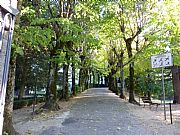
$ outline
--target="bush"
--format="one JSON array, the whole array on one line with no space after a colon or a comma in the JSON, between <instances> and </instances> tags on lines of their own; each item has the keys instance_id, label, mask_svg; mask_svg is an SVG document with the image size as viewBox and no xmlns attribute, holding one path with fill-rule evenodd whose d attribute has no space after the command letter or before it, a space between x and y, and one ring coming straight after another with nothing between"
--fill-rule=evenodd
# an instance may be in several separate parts
<instances>
[{"instance_id":1,"label":"bush","mask_svg":"<svg viewBox=\"0 0 180 135\"><path fill-rule=\"evenodd\" d=\"M31 106L32 105L34 101L34 97L28 98L30 97L26 98L21 99L23 100L14 99L13 109L19 109L24 107ZM36 103L40 103L45 101L45 97L37 97L36 102Z\"/></svg>"}]
</instances>

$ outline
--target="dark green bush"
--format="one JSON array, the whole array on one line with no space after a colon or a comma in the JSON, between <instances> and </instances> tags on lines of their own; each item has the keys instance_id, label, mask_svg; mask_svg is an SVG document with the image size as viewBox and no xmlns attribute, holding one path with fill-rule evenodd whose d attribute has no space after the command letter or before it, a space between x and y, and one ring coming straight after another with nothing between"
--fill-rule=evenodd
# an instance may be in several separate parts
<instances>
[{"instance_id":1,"label":"dark green bush","mask_svg":"<svg viewBox=\"0 0 180 135\"><path fill-rule=\"evenodd\" d=\"M31 106L34 102L34 97L29 98L28 96L28 98L24 98L20 100L16 99L14 99L14 102L13 109L19 109L24 107ZM36 103L40 103L45 101L45 97L37 97L36 102Z\"/></svg>"}]
</instances>

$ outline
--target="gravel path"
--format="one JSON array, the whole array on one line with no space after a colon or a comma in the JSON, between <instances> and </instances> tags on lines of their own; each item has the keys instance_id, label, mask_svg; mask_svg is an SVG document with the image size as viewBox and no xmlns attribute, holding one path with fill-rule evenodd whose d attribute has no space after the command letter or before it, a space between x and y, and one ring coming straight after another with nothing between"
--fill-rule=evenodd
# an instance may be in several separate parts
<instances>
[{"instance_id":1,"label":"gravel path","mask_svg":"<svg viewBox=\"0 0 180 135\"><path fill-rule=\"evenodd\" d=\"M19 113L15 113L15 124L15 129L25 135L31 134L32 135L179 135L176 125L170 125L169 123L162 120L162 117L157 116L156 111L151 111L135 105L130 104L126 101L122 100L108 90L104 88L93 88L95 89L90 89L83 93L79 96L74 99L75 101L70 108L60 112L57 112L50 116L46 117L45 115L37 117L33 120L31 119L24 121L20 121L16 116Z\"/></svg>"}]
</instances>

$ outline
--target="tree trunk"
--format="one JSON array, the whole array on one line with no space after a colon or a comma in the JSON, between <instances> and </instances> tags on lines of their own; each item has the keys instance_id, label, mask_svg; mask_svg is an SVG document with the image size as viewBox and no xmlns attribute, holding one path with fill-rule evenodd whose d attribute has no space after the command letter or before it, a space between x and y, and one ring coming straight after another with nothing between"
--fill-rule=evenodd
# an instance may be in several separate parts
<instances>
[{"instance_id":1,"label":"tree trunk","mask_svg":"<svg viewBox=\"0 0 180 135\"><path fill-rule=\"evenodd\" d=\"M83 86L82 81L83 78L82 73L83 75L82 71L83 73L82 68L80 68L79 75L79 84L80 92L82 92L82 84Z\"/></svg>"},{"instance_id":2,"label":"tree trunk","mask_svg":"<svg viewBox=\"0 0 180 135\"><path fill-rule=\"evenodd\" d=\"M69 100L69 91L68 87L69 89L68 84L68 71L69 65L64 64L63 67L63 88L64 94L64 98L66 101Z\"/></svg>"},{"instance_id":3,"label":"tree trunk","mask_svg":"<svg viewBox=\"0 0 180 135\"><path fill-rule=\"evenodd\" d=\"M46 91L46 100L47 102L50 98L50 92L49 88L50 82L50 78L51 66L51 62L49 62L48 67L49 65L48 76L47 84Z\"/></svg>"},{"instance_id":4,"label":"tree trunk","mask_svg":"<svg viewBox=\"0 0 180 135\"><path fill-rule=\"evenodd\" d=\"M105 86L107 87L109 84L108 78L109 77L105 76Z\"/></svg>"},{"instance_id":5,"label":"tree trunk","mask_svg":"<svg viewBox=\"0 0 180 135\"><path fill-rule=\"evenodd\" d=\"M121 56L119 58L120 72L120 84L121 82L120 86L121 84L120 89L120 98L125 99L126 98L124 94L124 85L125 87L124 75L123 62L124 51L122 49L121 52L119 56Z\"/></svg>"},{"instance_id":6,"label":"tree trunk","mask_svg":"<svg viewBox=\"0 0 180 135\"><path fill-rule=\"evenodd\" d=\"M115 87L115 78L114 80L113 75L112 71L109 75L109 90L110 90L115 93L116 92Z\"/></svg>"},{"instance_id":7,"label":"tree trunk","mask_svg":"<svg viewBox=\"0 0 180 135\"><path fill-rule=\"evenodd\" d=\"M81 71L80 74L80 80L79 84L80 82L80 87L81 91L84 91L85 89L85 80L86 80L85 76L85 72L83 68L81 68L80 71Z\"/></svg>"},{"instance_id":8,"label":"tree trunk","mask_svg":"<svg viewBox=\"0 0 180 135\"><path fill-rule=\"evenodd\" d=\"M103 86L103 76L101 74L101 86Z\"/></svg>"},{"instance_id":9,"label":"tree trunk","mask_svg":"<svg viewBox=\"0 0 180 135\"><path fill-rule=\"evenodd\" d=\"M18 100L24 99L23 98L25 91L25 85L26 84L22 83L21 84L18 95Z\"/></svg>"},{"instance_id":10,"label":"tree trunk","mask_svg":"<svg viewBox=\"0 0 180 135\"><path fill-rule=\"evenodd\" d=\"M125 99L124 90L125 83L124 85L125 81L124 80L124 72L123 67L121 67L120 72L120 86L121 84L120 89L120 98Z\"/></svg>"},{"instance_id":11,"label":"tree trunk","mask_svg":"<svg viewBox=\"0 0 180 135\"><path fill-rule=\"evenodd\" d=\"M17 56L17 60L19 58L18 63L19 61L20 69L21 69L20 72L21 75L20 78L21 76L20 81L21 79L20 84L20 88L18 96L19 101L21 99L22 99L25 94L25 90L26 82L27 76L26 78L27 74L27 58L28 56L26 50L26 46L24 49L24 55L20 57L18 57Z\"/></svg>"},{"instance_id":12,"label":"tree trunk","mask_svg":"<svg viewBox=\"0 0 180 135\"><path fill-rule=\"evenodd\" d=\"M25 67L24 63L25 64L23 61L22 68L20 69L22 69L20 74L21 74L20 88L19 91L18 98L20 101L23 97L25 92L25 88L26 76L25 69L26 71ZM23 59L24 59L24 58L23 57Z\"/></svg>"},{"instance_id":13,"label":"tree trunk","mask_svg":"<svg viewBox=\"0 0 180 135\"><path fill-rule=\"evenodd\" d=\"M59 110L60 108L57 102L57 89L56 87L58 75L57 71L58 73L58 64L56 62L52 62L51 65L49 79L49 85L48 83L49 87L48 85L49 89L48 87L49 91L49 98L47 98L46 102L42 107L42 108L50 110Z\"/></svg>"},{"instance_id":14,"label":"tree trunk","mask_svg":"<svg viewBox=\"0 0 180 135\"><path fill-rule=\"evenodd\" d=\"M119 92L117 84L117 80L118 79L114 78L114 86L115 92L113 92L117 95L119 95Z\"/></svg>"},{"instance_id":15,"label":"tree trunk","mask_svg":"<svg viewBox=\"0 0 180 135\"><path fill-rule=\"evenodd\" d=\"M15 72L16 64L15 60L11 60L10 63L9 72L8 81L6 93L5 105L4 112L4 120L3 129L3 133L6 133L10 135L16 135L20 134L16 132L13 126L12 120L13 106L14 95L15 79Z\"/></svg>"},{"instance_id":16,"label":"tree trunk","mask_svg":"<svg viewBox=\"0 0 180 135\"><path fill-rule=\"evenodd\" d=\"M98 73L98 88L100 85L100 75L98 71L97 75Z\"/></svg>"},{"instance_id":17,"label":"tree trunk","mask_svg":"<svg viewBox=\"0 0 180 135\"><path fill-rule=\"evenodd\" d=\"M173 66L172 69L172 79L173 83L174 95L174 99L173 103L177 103L180 104L180 66Z\"/></svg>"},{"instance_id":18,"label":"tree trunk","mask_svg":"<svg viewBox=\"0 0 180 135\"><path fill-rule=\"evenodd\" d=\"M75 77L75 67L73 63L72 65L72 92L73 96L76 96L76 90Z\"/></svg>"},{"instance_id":19,"label":"tree trunk","mask_svg":"<svg viewBox=\"0 0 180 135\"><path fill-rule=\"evenodd\" d=\"M90 73L89 77L89 81L90 79L89 84L90 89L92 86L92 75Z\"/></svg>"},{"instance_id":20,"label":"tree trunk","mask_svg":"<svg viewBox=\"0 0 180 135\"><path fill-rule=\"evenodd\" d=\"M113 86L113 81L112 74L110 72L108 76L109 81L108 86L110 91L111 90L112 92Z\"/></svg>"},{"instance_id":21,"label":"tree trunk","mask_svg":"<svg viewBox=\"0 0 180 135\"><path fill-rule=\"evenodd\" d=\"M110 90L114 93L118 94L118 90L116 86L117 86L117 82L116 78L113 77L113 76L116 72L116 70L112 69L111 70L111 71L109 75L109 90Z\"/></svg>"},{"instance_id":22,"label":"tree trunk","mask_svg":"<svg viewBox=\"0 0 180 135\"><path fill-rule=\"evenodd\" d=\"M93 76L93 82L92 86L95 87L95 72L94 71L92 72Z\"/></svg>"},{"instance_id":23,"label":"tree trunk","mask_svg":"<svg viewBox=\"0 0 180 135\"><path fill-rule=\"evenodd\" d=\"M50 87L50 91L51 97L52 95L55 102L57 99L57 88L56 88L58 73L57 74L58 70L58 64L54 62L53 61L53 65L52 63L53 67L51 69L50 75L51 73L50 78L50 85L49 83Z\"/></svg>"},{"instance_id":24,"label":"tree trunk","mask_svg":"<svg viewBox=\"0 0 180 135\"><path fill-rule=\"evenodd\" d=\"M131 62L129 65L129 102L132 103L138 104L139 103L135 100L134 95L134 62ZM126 47L128 52L128 56L129 60L131 59L133 55L132 52L132 47L131 47L133 39L131 38L127 38L129 39L125 40L126 44Z\"/></svg>"},{"instance_id":25,"label":"tree trunk","mask_svg":"<svg viewBox=\"0 0 180 135\"><path fill-rule=\"evenodd\" d=\"M85 82L84 83L85 87L84 85L84 90L89 88L89 73L88 69L85 69L85 70L84 74L85 72L84 76L85 80L84 79Z\"/></svg>"},{"instance_id":26,"label":"tree trunk","mask_svg":"<svg viewBox=\"0 0 180 135\"><path fill-rule=\"evenodd\" d=\"M130 72L129 79L129 101L130 103L134 103L135 102L134 95L134 69L133 64L132 62L129 66L129 74Z\"/></svg>"},{"instance_id":27,"label":"tree trunk","mask_svg":"<svg viewBox=\"0 0 180 135\"><path fill-rule=\"evenodd\" d=\"M81 55L80 57L81 61L81 66L83 67L80 68L79 75L79 83L80 91L84 91L85 89L85 78L86 80L85 76L85 72L84 68L85 62L85 56Z\"/></svg>"}]
</instances>

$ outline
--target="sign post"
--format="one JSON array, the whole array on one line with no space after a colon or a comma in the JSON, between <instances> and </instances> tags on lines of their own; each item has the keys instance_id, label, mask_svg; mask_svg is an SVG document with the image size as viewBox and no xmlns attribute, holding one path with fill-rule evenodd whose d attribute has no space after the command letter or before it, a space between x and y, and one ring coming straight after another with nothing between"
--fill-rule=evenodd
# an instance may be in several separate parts
<instances>
[{"instance_id":1,"label":"sign post","mask_svg":"<svg viewBox=\"0 0 180 135\"><path fill-rule=\"evenodd\" d=\"M166 108L165 103L165 94L164 79L164 67L166 67L173 66L173 62L171 53L166 53L159 55L151 56L151 62L152 68L162 68L162 86L163 96L164 112L164 118L166 121L166 110L165 106Z\"/></svg>"},{"instance_id":2,"label":"sign post","mask_svg":"<svg viewBox=\"0 0 180 135\"><path fill-rule=\"evenodd\" d=\"M163 98L164 112L164 118L166 121L166 109L165 106L166 108L165 103L165 93L164 80L164 68L162 66L162 86L163 94Z\"/></svg>"}]
</instances>

